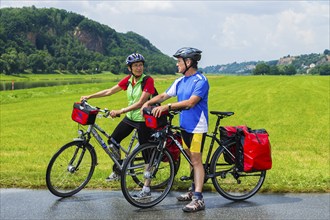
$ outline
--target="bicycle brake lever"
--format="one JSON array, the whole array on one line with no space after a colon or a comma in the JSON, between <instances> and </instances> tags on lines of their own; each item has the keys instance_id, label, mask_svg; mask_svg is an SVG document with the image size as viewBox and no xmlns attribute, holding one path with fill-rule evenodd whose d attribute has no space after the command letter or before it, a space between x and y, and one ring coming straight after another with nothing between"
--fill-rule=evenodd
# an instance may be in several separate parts
<instances>
[{"instance_id":1,"label":"bicycle brake lever","mask_svg":"<svg viewBox=\"0 0 330 220\"><path fill-rule=\"evenodd\" d=\"M108 118L110 114L110 111L106 109L104 110L106 111L105 114L103 116L106 118Z\"/></svg>"}]
</instances>

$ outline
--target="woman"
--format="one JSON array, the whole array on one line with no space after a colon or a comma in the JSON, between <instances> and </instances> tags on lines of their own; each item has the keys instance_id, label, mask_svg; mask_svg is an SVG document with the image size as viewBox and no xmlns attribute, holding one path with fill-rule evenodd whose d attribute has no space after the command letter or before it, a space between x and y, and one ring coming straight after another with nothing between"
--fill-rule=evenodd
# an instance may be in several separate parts
<instances>
[{"instance_id":1,"label":"woman","mask_svg":"<svg viewBox=\"0 0 330 220\"><path fill-rule=\"evenodd\" d=\"M144 103L148 100L151 95L155 93L154 82L153 78L149 77L144 74L144 67L145 59L141 54L133 53L127 57L126 62L128 69L131 74L125 77L116 85L109 89L103 90L91 95L81 97L81 100L87 100L92 98L96 98L110 96L121 91L127 91L128 106L124 107L119 110L110 110L110 117L116 117L122 114L126 114L122 121L117 126L111 135L108 143L113 145L117 151L118 156L120 160L120 151L115 143L119 143L125 138L136 128L138 131L139 144L143 144L147 142L150 135L150 129L145 126L144 119L140 112L140 109ZM119 180L120 174L115 170L105 179L108 181ZM147 77L144 81L144 77Z\"/></svg>"}]
</instances>

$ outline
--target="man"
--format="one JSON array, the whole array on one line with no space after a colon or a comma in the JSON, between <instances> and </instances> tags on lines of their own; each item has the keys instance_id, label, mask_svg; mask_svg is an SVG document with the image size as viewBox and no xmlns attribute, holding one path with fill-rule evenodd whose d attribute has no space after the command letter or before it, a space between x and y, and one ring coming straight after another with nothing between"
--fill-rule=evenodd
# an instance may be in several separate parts
<instances>
[{"instance_id":1,"label":"man","mask_svg":"<svg viewBox=\"0 0 330 220\"><path fill-rule=\"evenodd\" d=\"M206 134L208 130L208 100L209 84L207 78L197 70L198 68L198 62L201 58L202 51L189 47L180 48L173 56L177 59L178 72L182 73L183 76L175 80L173 84L163 93L146 102L142 107L143 108L156 103L161 103L170 98L176 96L178 101L157 107L152 110L154 116L159 117L163 111L181 109L182 111L180 115L180 127L185 131L182 131L183 145L189 156L192 162L192 167L194 175L194 181L192 184L191 191L176 198L180 201L192 201L184 207L182 211L189 212L194 212L206 209L205 208L202 192L205 174L202 161L202 153Z\"/></svg>"}]
</instances>

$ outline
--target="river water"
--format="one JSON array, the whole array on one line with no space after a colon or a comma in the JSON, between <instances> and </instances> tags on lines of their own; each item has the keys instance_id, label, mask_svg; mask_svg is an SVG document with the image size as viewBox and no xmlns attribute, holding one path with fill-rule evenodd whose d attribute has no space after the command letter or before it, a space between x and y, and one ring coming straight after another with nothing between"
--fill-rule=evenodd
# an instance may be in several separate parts
<instances>
[{"instance_id":1,"label":"river water","mask_svg":"<svg viewBox=\"0 0 330 220\"><path fill-rule=\"evenodd\" d=\"M105 82L104 80L100 79L94 79L92 80L68 80L58 81L60 80L52 81L36 81L32 82L28 81L8 82L0 82L0 91L14 90L25 89L41 87L48 87L52 86L69 85L76 84L95 83L100 83Z\"/></svg>"}]
</instances>

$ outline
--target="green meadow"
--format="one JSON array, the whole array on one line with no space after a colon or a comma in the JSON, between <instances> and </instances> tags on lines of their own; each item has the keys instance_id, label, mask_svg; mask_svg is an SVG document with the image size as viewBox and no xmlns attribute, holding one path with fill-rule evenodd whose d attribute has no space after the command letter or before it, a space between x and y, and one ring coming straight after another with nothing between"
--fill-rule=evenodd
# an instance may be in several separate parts
<instances>
[{"instance_id":1,"label":"green meadow","mask_svg":"<svg viewBox=\"0 0 330 220\"><path fill-rule=\"evenodd\" d=\"M247 125L252 128L265 128L270 135L272 150L273 168L267 172L266 180L260 192L330 192L330 159L329 96L330 76L235 76L207 75L210 83L209 104L209 110L232 111L236 114L223 120L221 125ZM107 74L102 74L94 76L52 75L5 76L1 75L1 81L22 80L66 79L98 77L104 79L104 83L92 84L69 85L9 91L1 91L0 136L0 187L41 188L46 188L45 179L45 174L48 163L53 154L63 145L77 136L77 124L71 120L72 105L83 95L87 95L115 85L114 79L119 79L124 75L118 76ZM93 142L96 149L99 164L96 168L93 176L87 187L91 188L114 189L120 189L119 182L109 183L104 180L111 170L112 162L98 145ZM116 95L98 99L91 99L90 104L104 108L113 109L121 109L127 105L125 91ZM188 174L188 164L183 160L174 184L173 189L186 189L189 183L179 181L179 177ZM158 92L164 91L173 81L177 76L154 76ZM97 123L110 133L121 119L97 119ZM209 114L210 124L210 131L213 129L216 117ZM205 190L214 190L210 179L205 185ZM123 146L128 145L128 140L124 140Z\"/></svg>"}]
</instances>

